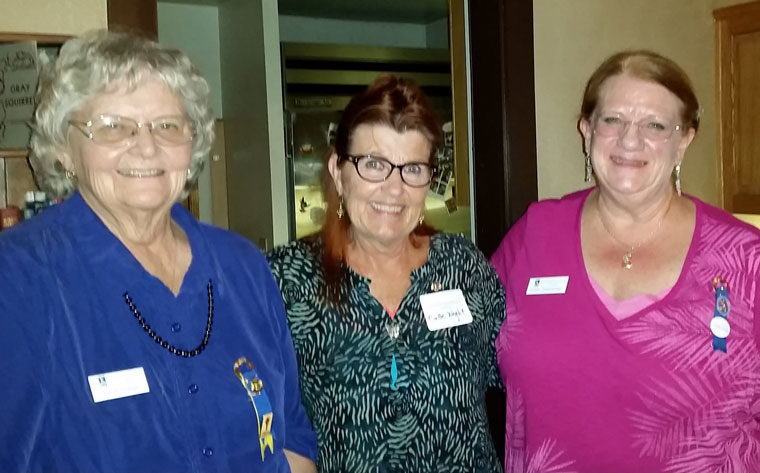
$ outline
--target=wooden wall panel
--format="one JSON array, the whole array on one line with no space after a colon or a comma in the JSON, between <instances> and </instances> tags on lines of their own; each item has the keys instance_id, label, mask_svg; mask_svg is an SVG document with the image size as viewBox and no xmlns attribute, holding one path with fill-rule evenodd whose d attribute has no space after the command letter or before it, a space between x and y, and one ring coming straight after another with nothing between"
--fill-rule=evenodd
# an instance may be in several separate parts
<instances>
[{"instance_id":1,"label":"wooden wall panel","mask_svg":"<svg viewBox=\"0 0 760 473\"><path fill-rule=\"evenodd\" d=\"M713 14L717 21L716 34L718 67L717 74L719 105L719 136L721 164L721 180L723 191L723 206L729 212L760 215L760 0L716 10Z\"/></svg>"},{"instance_id":2,"label":"wooden wall panel","mask_svg":"<svg viewBox=\"0 0 760 473\"><path fill-rule=\"evenodd\" d=\"M476 244L488 257L493 253L510 227L524 212L530 203L538 199L533 45L533 0L495 0L486 2L469 2L472 97L472 146Z\"/></svg>"},{"instance_id":3,"label":"wooden wall panel","mask_svg":"<svg viewBox=\"0 0 760 473\"><path fill-rule=\"evenodd\" d=\"M157 4L157 0L107 0L107 14L108 28L123 30L140 33L152 39L158 39Z\"/></svg>"},{"instance_id":4,"label":"wooden wall panel","mask_svg":"<svg viewBox=\"0 0 760 473\"><path fill-rule=\"evenodd\" d=\"M5 158L6 194L6 205L15 205L22 209L24 205L24 196L27 191L38 189L34 181L31 169L26 159L20 158Z\"/></svg>"},{"instance_id":5,"label":"wooden wall panel","mask_svg":"<svg viewBox=\"0 0 760 473\"><path fill-rule=\"evenodd\" d=\"M760 31L755 33L742 35L735 38L735 76L734 87L740 100L735 103L735 125L738 132L735 144L735 151L736 161L739 172L736 177L737 181L737 190L739 194L751 194L760 195Z\"/></svg>"}]
</instances>

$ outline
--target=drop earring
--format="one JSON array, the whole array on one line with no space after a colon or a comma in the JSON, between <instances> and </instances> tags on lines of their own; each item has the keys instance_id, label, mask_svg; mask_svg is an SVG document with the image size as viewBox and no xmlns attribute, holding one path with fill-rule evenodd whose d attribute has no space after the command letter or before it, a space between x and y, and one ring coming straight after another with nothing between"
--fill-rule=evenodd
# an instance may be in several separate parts
<instances>
[{"instance_id":1,"label":"drop earring","mask_svg":"<svg viewBox=\"0 0 760 473\"><path fill-rule=\"evenodd\" d=\"M421 225L422 225L425 219L425 215L423 214L421 214L418 220L418 224Z\"/></svg>"},{"instance_id":2,"label":"drop earring","mask_svg":"<svg viewBox=\"0 0 760 473\"><path fill-rule=\"evenodd\" d=\"M680 196L682 195L681 183L680 178L681 166L679 162L675 167L674 169L675 175L675 186L677 195Z\"/></svg>"},{"instance_id":3,"label":"drop earring","mask_svg":"<svg viewBox=\"0 0 760 473\"><path fill-rule=\"evenodd\" d=\"M585 152L585 172L584 181L588 183L589 182L591 182L593 172L592 165L589 152Z\"/></svg>"},{"instance_id":4,"label":"drop earring","mask_svg":"<svg viewBox=\"0 0 760 473\"><path fill-rule=\"evenodd\" d=\"M343 203L344 201L342 196L340 196L339 199L339 207L336 212L337 215L339 219L342 219L345 213Z\"/></svg>"},{"instance_id":5,"label":"drop earring","mask_svg":"<svg viewBox=\"0 0 760 473\"><path fill-rule=\"evenodd\" d=\"M65 176L68 180L72 181L75 179L76 175L74 171L67 169L65 171Z\"/></svg>"}]
</instances>

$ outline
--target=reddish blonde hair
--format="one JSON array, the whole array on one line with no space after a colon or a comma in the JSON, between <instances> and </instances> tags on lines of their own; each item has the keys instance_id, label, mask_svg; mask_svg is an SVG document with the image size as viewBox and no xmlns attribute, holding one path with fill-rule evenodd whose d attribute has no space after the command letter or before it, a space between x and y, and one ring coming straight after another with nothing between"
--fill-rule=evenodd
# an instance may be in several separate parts
<instances>
[{"instance_id":1,"label":"reddish blonde hair","mask_svg":"<svg viewBox=\"0 0 760 473\"><path fill-rule=\"evenodd\" d=\"M657 53L647 50L633 50L620 52L609 57L597 68L590 78L586 86L581 107L581 117L590 121L599 101L600 90L607 79L620 74L627 74L636 78L656 83L666 88L682 102L681 119L683 124L697 131L699 126L700 118L700 107L692 83L684 70L673 61Z\"/></svg>"},{"instance_id":2,"label":"reddish blonde hair","mask_svg":"<svg viewBox=\"0 0 760 473\"><path fill-rule=\"evenodd\" d=\"M429 161L434 166L436 151L442 140L441 127L434 111L427 98L417 84L410 80L392 75L381 75L361 93L353 97L342 114L338 127L334 147L326 155L323 176L323 194L327 203L326 218L320 233L323 243L322 264L326 282L327 300L339 301L340 288L345 283L346 273L345 253L350 240L350 219L348 215L338 218L337 213L340 202L334 183L329 173L327 163L334 152L338 157L339 163L348 154L354 130L361 124L385 125L401 133L406 131L417 130L431 142ZM434 228L424 223L417 226L408 237L414 246L420 245L419 237L429 236L437 232Z\"/></svg>"}]
</instances>

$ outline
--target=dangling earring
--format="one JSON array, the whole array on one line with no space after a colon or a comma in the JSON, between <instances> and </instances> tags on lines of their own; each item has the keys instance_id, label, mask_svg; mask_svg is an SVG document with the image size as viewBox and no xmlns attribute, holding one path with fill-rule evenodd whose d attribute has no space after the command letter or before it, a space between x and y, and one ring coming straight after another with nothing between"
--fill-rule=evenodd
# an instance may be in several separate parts
<instances>
[{"instance_id":1,"label":"dangling earring","mask_svg":"<svg viewBox=\"0 0 760 473\"><path fill-rule=\"evenodd\" d=\"M344 200L343 201L343 196L340 196L339 207L336 212L337 215L339 219L342 219L345 213L343 204Z\"/></svg>"},{"instance_id":2,"label":"dangling earring","mask_svg":"<svg viewBox=\"0 0 760 473\"><path fill-rule=\"evenodd\" d=\"M65 171L65 176L68 180L72 181L75 179L76 175L74 171L67 169Z\"/></svg>"},{"instance_id":3,"label":"dangling earring","mask_svg":"<svg viewBox=\"0 0 760 473\"><path fill-rule=\"evenodd\" d=\"M421 214L418 220L418 224L421 225L422 225L425 219L425 215L423 214Z\"/></svg>"},{"instance_id":4,"label":"dangling earring","mask_svg":"<svg viewBox=\"0 0 760 473\"><path fill-rule=\"evenodd\" d=\"M678 197L682 195L680 176L681 166L679 162L675 167L674 169L675 173L675 186Z\"/></svg>"},{"instance_id":5,"label":"dangling earring","mask_svg":"<svg viewBox=\"0 0 760 473\"><path fill-rule=\"evenodd\" d=\"M190 169L188 168L186 172L186 178L188 181L191 177L191 173L192 174Z\"/></svg>"},{"instance_id":6,"label":"dangling earring","mask_svg":"<svg viewBox=\"0 0 760 473\"><path fill-rule=\"evenodd\" d=\"M589 152L585 152L585 174L584 181L588 183L589 182L591 182L593 172L592 165Z\"/></svg>"}]
</instances>

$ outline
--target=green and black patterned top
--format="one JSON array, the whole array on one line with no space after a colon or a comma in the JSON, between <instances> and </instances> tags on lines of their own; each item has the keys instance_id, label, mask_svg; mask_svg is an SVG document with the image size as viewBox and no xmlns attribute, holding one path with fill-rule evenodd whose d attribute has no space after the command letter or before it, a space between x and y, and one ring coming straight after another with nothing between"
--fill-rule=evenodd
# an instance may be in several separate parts
<instances>
[{"instance_id":1,"label":"green and black patterned top","mask_svg":"<svg viewBox=\"0 0 760 473\"><path fill-rule=\"evenodd\" d=\"M391 336L389 315L370 293L369 280L349 269L341 299L349 303L338 306L324 299L324 278L321 266L322 241L318 238L298 241L273 250L267 256L282 293L298 360L303 401L318 437L318 468L322 472L497 472L502 470L490 437L484 400L487 386L501 387L494 347L495 338L505 315L504 293L494 269L470 241L460 236L438 234L431 237L427 263L411 273L411 286L399 306L394 321L398 329L397 338ZM419 299L422 294L456 288L462 289L474 321L467 325L431 331L427 327ZM397 364L396 390L391 389L391 364L395 354Z\"/></svg>"}]
</instances>

